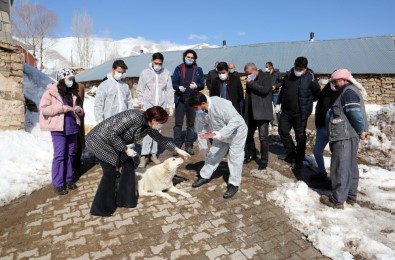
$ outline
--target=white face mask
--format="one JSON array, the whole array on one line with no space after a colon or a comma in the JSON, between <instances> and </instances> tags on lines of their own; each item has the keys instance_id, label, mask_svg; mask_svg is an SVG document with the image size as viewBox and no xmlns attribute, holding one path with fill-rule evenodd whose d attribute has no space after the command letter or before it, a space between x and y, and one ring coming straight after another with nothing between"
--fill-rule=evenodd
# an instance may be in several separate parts
<instances>
[{"instance_id":1,"label":"white face mask","mask_svg":"<svg viewBox=\"0 0 395 260\"><path fill-rule=\"evenodd\" d=\"M266 73L267 72L270 72L270 69L269 68L265 68Z\"/></svg>"},{"instance_id":2,"label":"white face mask","mask_svg":"<svg viewBox=\"0 0 395 260\"><path fill-rule=\"evenodd\" d=\"M294 68L294 72L295 76L299 77L306 71L296 71Z\"/></svg>"},{"instance_id":3,"label":"white face mask","mask_svg":"<svg viewBox=\"0 0 395 260\"><path fill-rule=\"evenodd\" d=\"M123 74L124 73L116 72L115 72L113 77L114 77L115 80L120 80L122 78Z\"/></svg>"},{"instance_id":4,"label":"white face mask","mask_svg":"<svg viewBox=\"0 0 395 260\"><path fill-rule=\"evenodd\" d=\"M72 81L66 81L65 79L65 83L66 87L70 88L71 87L73 86L74 82Z\"/></svg>"},{"instance_id":5,"label":"white face mask","mask_svg":"<svg viewBox=\"0 0 395 260\"><path fill-rule=\"evenodd\" d=\"M158 125L153 125L152 128L156 130L158 130L162 128L163 124L156 124Z\"/></svg>"},{"instance_id":6,"label":"white face mask","mask_svg":"<svg viewBox=\"0 0 395 260\"><path fill-rule=\"evenodd\" d=\"M154 71L158 72L159 71L163 68L162 67L161 65L153 65L153 67Z\"/></svg>"},{"instance_id":7,"label":"white face mask","mask_svg":"<svg viewBox=\"0 0 395 260\"><path fill-rule=\"evenodd\" d=\"M229 69L229 73L234 73L236 71L233 69Z\"/></svg>"},{"instance_id":8,"label":"white face mask","mask_svg":"<svg viewBox=\"0 0 395 260\"><path fill-rule=\"evenodd\" d=\"M228 77L229 76L225 73L223 74L219 74L219 78L223 81L227 79Z\"/></svg>"},{"instance_id":9,"label":"white face mask","mask_svg":"<svg viewBox=\"0 0 395 260\"><path fill-rule=\"evenodd\" d=\"M330 87L332 91L337 91L337 89L333 83L330 83Z\"/></svg>"}]
</instances>

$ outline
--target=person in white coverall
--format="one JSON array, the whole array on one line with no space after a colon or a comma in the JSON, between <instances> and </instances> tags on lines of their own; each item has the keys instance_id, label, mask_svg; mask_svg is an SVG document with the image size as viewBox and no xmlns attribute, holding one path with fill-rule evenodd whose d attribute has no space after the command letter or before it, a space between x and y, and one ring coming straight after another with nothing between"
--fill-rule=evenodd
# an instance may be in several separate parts
<instances>
[{"instance_id":1,"label":"person in white coverall","mask_svg":"<svg viewBox=\"0 0 395 260\"><path fill-rule=\"evenodd\" d=\"M160 52L152 54L152 59L147 69L143 70L140 75L137 90L137 97L140 108L144 111L154 106L160 106L168 111L169 116L172 116L174 111L174 91L172 85L171 73L163 67L164 57ZM139 168L145 168L149 159L156 164L160 164L162 162L157 158L158 144L148 135L146 135L143 140Z\"/></svg>"},{"instance_id":2,"label":"person in white coverall","mask_svg":"<svg viewBox=\"0 0 395 260\"><path fill-rule=\"evenodd\" d=\"M126 71L128 68L123 60L115 60L113 64L111 73L107 74L107 78L99 85L96 91L95 99L94 104L94 114L96 122L99 123L108 118L114 115L129 109L132 109L133 107L131 92L128 85L122 80L125 76Z\"/></svg>"},{"instance_id":3,"label":"person in white coverall","mask_svg":"<svg viewBox=\"0 0 395 260\"><path fill-rule=\"evenodd\" d=\"M223 196L225 199L230 198L236 193L241 182L241 176L244 157L244 148L248 130L245 121L233 106L231 102L219 97L209 97L199 92L195 91L190 94L189 101L189 106L193 107L195 111L204 110L207 114L205 128L213 130L199 137L204 138L213 138L213 142L211 146L203 167L200 172L200 176L191 186L197 188L204 184L209 182L212 175L229 149L228 161L228 165L230 173L227 189Z\"/></svg>"}]
</instances>

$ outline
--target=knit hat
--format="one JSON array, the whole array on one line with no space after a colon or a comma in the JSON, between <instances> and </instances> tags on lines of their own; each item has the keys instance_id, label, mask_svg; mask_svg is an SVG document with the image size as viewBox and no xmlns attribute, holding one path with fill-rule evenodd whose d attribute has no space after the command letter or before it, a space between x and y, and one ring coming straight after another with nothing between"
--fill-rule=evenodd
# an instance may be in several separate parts
<instances>
[{"instance_id":1,"label":"knit hat","mask_svg":"<svg viewBox=\"0 0 395 260\"><path fill-rule=\"evenodd\" d=\"M344 79L350 81L350 80L352 77L351 72L346 69L340 69L336 70L336 71L332 73L331 77L331 81L334 80L340 79Z\"/></svg>"},{"instance_id":2,"label":"knit hat","mask_svg":"<svg viewBox=\"0 0 395 260\"><path fill-rule=\"evenodd\" d=\"M71 76L75 76L74 73L75 72L71 69L69 68L65 68L57 72L58 81L59 80L64 79L66 77Z\"/></svg>"}]
</instances>

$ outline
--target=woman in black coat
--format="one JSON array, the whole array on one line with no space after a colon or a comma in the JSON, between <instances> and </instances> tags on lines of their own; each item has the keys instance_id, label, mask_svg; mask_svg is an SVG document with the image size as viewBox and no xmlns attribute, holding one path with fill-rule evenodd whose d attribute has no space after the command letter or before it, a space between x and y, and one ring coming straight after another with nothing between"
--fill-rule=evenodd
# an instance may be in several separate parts
<instances>
[{"instance_id":1,"label":"woman in black coat","mask_svg":"<svg viewBox=\"0 0 395 260\"><path fill-rule=\"evenodd\" d=\"M86 138L86 146L98 159L103 170L103 175L91 207L91 214L98 216L111 216L115 211L117 206L134 208L137 204L135 185L135 176L134 165L132 157L138 154L126 144L132 144L146 136L149 135L162 146L171 151L175 151L184 158L188 158L190 155L184 151L176 147L174 143L168 138L162 136L158 131L161 127L168 119L168 114L161 106L155 106L143 112L136 110L128 110L117 114L103 121L90 131ZM118 167L122 167L122 173L120 179L118 190L116 192L116 175Z\"/></svg>"}]
</instances>

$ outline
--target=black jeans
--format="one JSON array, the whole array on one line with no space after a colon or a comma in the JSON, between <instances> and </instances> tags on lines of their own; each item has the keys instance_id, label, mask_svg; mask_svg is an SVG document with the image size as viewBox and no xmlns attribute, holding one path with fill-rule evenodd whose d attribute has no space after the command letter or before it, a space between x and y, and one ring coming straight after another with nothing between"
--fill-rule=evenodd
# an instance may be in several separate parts
<instances>
[{"instance_id":1,"label":"black jeans","mask_svg":"<svg viewBox=\"0 0 395 260\"><path fill-rule=\"evenodd\" d=\"M179 101L175 109L175 125L173 129L174 133L174 142L177 147L181 148L183 143L182 136L182 128L184 120L184 114L186 117L186 125L187 125L185 141L185 148L193 147L193 143L196 138L196 135L194 129L195 117L196 113L193 108L189 106L187 97L183 101Z\"/></svg>"},{"instance_id":2,"label":"black jeans","mask_svg":"<svg viewBox=\"0 0 395 260\"><path fill-rule=\"evenodd\" d=\"M257 163L260 165L266 165L268 164L269 156L269 151L268 132L268 128L270 120L254 120L250 119L249 121L248 119L248 132L246 141L247 153L247 157L252 156L256 157L256 151L254 138L254 134L257 127L258 127L260 146L261 160Z\"/></svg>"},{"instance_id":3,"label":"black jeans","mask_svg":"<svg viewBox=\"0 0 395 260\"><path fill-rule=\"evenodd\" d=\"M296 115L292 116L283 113L280 115L280 119L278 127L279 134L283 144L288 156L295 156L296 163L302 163L304 159L305 155L307 137L306 136L307 119L303 120L301 119L300 115ZM296 149L293 139L290 133L292 127L295 133L296 145Z\"/></svg>"},{"instance_id":4,"label":"black jeans","mask_svg":"<svg viewBox=\"0 0 395 260\"><path fill-rule=\"evenodd\" d=\"M103 174L91 207L91 214L97 216L109 216L113 214L118 206L135 207L137 203L135 181L135 177L134 164L131 158L129 159L121 165L122 169L118 190L116 190L116 178L117 172L116 167L110 164L100 161L100 164L103 170Z\"/></svg>"}]
</instances>

